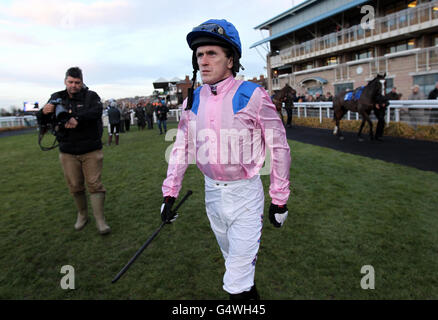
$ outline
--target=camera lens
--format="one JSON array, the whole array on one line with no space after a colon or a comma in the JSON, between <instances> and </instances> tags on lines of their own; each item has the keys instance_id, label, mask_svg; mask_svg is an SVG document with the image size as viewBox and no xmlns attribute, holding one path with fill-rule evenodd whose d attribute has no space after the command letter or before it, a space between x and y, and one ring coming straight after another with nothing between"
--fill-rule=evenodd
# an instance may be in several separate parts
<instances>
[{"instance_id":1,"label":"camera lens","mask_svg":"<svg viewBox=\"0 0 438 320\"><path fill-rule=\"evenodd\" d=\"M56 106L55 115L56 113L56 118L59 122L64 123L66 123L68 120L70 116L67 110L64 106L59 104L59 105Z\"/></svg>"}]
</instances>

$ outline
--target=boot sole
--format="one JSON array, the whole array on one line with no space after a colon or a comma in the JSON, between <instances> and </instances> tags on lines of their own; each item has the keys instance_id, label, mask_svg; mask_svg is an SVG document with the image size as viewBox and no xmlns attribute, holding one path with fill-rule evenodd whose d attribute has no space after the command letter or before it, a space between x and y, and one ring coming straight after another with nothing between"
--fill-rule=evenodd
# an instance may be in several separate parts
<instances>
[{"instance_id":1,"label":"boot sole","mask_svg":"<svg viewBox=\"0 0 438 320\"><path fill-rule=\"evenodd\" d=\"M102 235L106 235L110 233L111 233L111 229L110 228L102 231L99 230L99 234Z\"/></svg>"},{"instance_id":2,"label":"boot sole","mask_svg":"<svg viewBox=\"0 0 438 320\"><path fill-rule=\"evenodd\" d=\"M85 223L79 228L76 228L75 226L75 230L78 231L82 230L87 224L88 224L89 220L88 218Z\"/></svg>"}]
</instances>

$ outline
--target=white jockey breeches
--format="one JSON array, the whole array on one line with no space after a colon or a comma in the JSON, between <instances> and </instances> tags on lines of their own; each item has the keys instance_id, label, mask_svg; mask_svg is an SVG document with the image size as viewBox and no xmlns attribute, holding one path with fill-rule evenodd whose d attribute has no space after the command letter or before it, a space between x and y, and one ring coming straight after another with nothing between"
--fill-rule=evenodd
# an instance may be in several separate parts
<instances>
[{"instance_id":1,"label":"white jockey breeches","mask_svg":"<svg viewBox=\"0 0 438 320\"><path fill-rule=\"evenodd\" d=\"M213 180L205 176L205 194L206 210L211 226L224 257L226 270L223 280L224 284L222 289L231 294L237 294L249 290L254 285L255 267L258 252L259 248L263 224L264 196L263 186L259 175L257 175L250 179L227 182Z\"/></svg>"}]
</instances>

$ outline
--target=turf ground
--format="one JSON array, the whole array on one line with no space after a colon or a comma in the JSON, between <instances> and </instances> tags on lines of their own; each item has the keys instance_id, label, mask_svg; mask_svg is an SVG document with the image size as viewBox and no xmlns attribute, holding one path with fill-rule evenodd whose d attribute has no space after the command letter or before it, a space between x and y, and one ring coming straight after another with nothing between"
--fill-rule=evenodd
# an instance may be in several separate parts
<instances>
[{"instance_id":1,"label":"turf ground","mask_svg":"<svg viewBox=\"0 0 438 320\"><path fill-rule=\"evenodd\" d=\"M122 134L119 146L104 147L103 181L107 191L106 218L113 231L106 237L98 235L92 219L85 229L79 232L73 229L76 212L64 181L57 151L40 152L35 133L0 138L0 299L228 299L221 287L224 266L222 257L208 223L203 202L203 176L193 164L187 170L181 195L190 189L195 192L180 210L180 216L174 224L165 227L154 241L116 284L111 284L112 279L160 224L161 184L165 177L167 164L163 155L171 143L153 131L139 131L134 127L131 132ZM292 156L291 179L291 195L288 205L290 214L285 226L280 229L272 228L265 213L265 223L256 270L256 282L262 299L438 299L438 174L409 167L300 142L289 139ZM72 265L75 271L75 290L64 290L59 286L64 275L60 272L63 265ZM375 290L361 289L362 268L370 264L375 270ZM269 205L268 197L269 176L262 176L266 197L265 210Z\"/></svg>"}]
</instances>

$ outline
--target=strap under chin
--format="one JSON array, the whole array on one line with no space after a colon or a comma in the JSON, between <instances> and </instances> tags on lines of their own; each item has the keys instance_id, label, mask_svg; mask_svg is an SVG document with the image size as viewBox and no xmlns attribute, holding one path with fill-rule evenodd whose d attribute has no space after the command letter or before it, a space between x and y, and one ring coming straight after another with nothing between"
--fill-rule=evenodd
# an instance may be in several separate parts
<instances>
[{"instance_id":1,"label":"strap under chin","mask_svg":"<svg viewBox=\"0 0 438 320\"><path fill-rule=\"evenodd\" d=\"M195 67L194 69L192 79L192 85L188 90L188 96L187 105L185 109L185 110L189 110L191 109L193 105L194 87L196 82L197 72L198 71Z\"/></svg>"}]
</instances>

